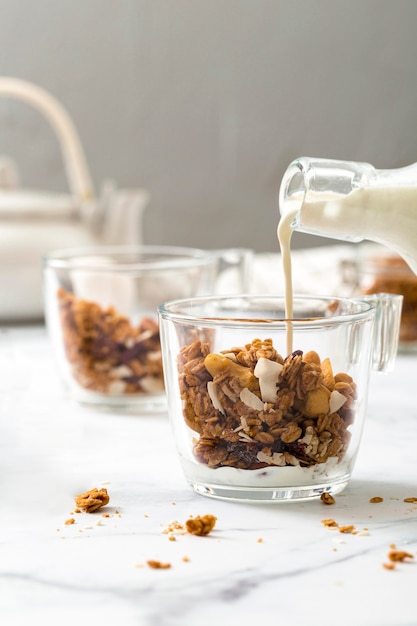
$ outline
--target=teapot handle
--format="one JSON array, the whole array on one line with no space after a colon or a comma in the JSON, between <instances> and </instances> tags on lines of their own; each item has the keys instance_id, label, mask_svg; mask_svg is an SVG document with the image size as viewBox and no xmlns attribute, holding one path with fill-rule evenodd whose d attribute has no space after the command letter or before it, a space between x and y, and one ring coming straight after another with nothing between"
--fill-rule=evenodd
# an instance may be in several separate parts
<instances>
[{"instance_id":1,"label":"teapot handle","mask_svg":"<svg viewBox=\"0 0 417 626\"><path fill-rule=\"evenodd\" d=\"M58 136L71 191L81 200L81 206L92 201L94 197L94 189L85 157L77 131L67 111L53 96L43 89L29 82L19 79L0 76L0 96L11 97L28 102L43 113Z\"/></svg>"}]
</instances>

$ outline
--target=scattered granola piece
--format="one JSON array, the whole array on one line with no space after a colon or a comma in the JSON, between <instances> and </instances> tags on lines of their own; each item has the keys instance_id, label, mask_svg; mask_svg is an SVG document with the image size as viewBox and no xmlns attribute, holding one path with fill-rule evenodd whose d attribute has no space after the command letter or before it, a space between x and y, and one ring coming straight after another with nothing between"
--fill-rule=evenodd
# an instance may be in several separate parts
<instances>
[{"instance_id":1,"label":"scattered granola piece","mask_svg":"<svg viewBox=\"0 0 417 626\"><path fill-rule=\"evenodd\" d=\"M383 498L378 496L376 496L369 499L370 504L371 503L379 503L383 502Z\"/></svg>"},{"instance_id":2,"label":"scattered granola piece","mask_svg":"<svg viewBox=\"0 0 417 626\"><path fill-rule=\"evenodd\" d=\"M394 563L392 562L388 563L383 563L382 565L385 569L389 570L393 570L395 567Z\"/></svg>"},{"instance_id":3,"label":"scattered granola piece","mask_svg":"<svg viewBox=\"0 0 417 626\"><path fill-rule=\"evenodd\" d=\"M330 493L326 492L325 492L321 494L320 498L321 500L324 504L329 505L335 504L335 499Z\"/></svg>"},{"instance_id":4,"label":"scattered granola piece","mask_svg":"<svg viewBox=\"0 0 417 626\"><path fill-rule=\"evenodd\" d=\"M91 513L97 510L108 503L110 499L107 492L105 488L98 490L95 488L82 494L76 495L75 502L77 506L89 513Z\"/></svg>"},{"instance_id":5,"label":"scattered granola piece","mask_svg":"<svg viewBox=\"0 0 417 626\"><path fill-rule=\"evenodd\" d=\"M406 559L413 558L415 557L410 553L402 550L392 550L388 553L388 557L391 562L402 562Z\"/></svg>"},{"instance_id":6,"label":"scattered granola piece","mask_svg":"<svg viewBox=\"0 0 417 626\"><path fill-rule=\"evenodd\" d=\"M186 528L189 533L200 536L206 536L211 532L214 527L217 520L215 516L209 514L202 516L196 516L195 518L191 518L186 521Z\"/></svg>"},{"instance_id":7,"label":"scattered granola piece","mask_svg":"<svg viewBox=\"0 0 417 626\"><path fill-rule=\"evenodd\" d=\"M325 526L331 528L333 528L338 527L338 523L333 519L330 518L328 519L321 520L321 523Z\"/></svg>"},{"instance_id":8,"label":"scattered granola piece","mask_svg":"<svg viewBox=\"0 0 417 626\"><path fill-rule=\"evenodd\" d=\"M71 525L75 523L75 519L74 518L70 518L65 521L65 525Z\"/></svg>"},{"instance_id":9,"label":"scattered granola piece","mask_svg":"<svg viewBox=\"0 0 417 626\"><path fill-rule=\"evenodd\" d=\"M342 533L347 533L347 534L356 532L355 531L355 529L354 525L346 525L342 526L339 526L338 531Z\"/></svg>"},{"instance_id":10,"label":"scattered granola piece","mask_svg":"<svg viewBox=\"0 0 417 626\"><path fill-rule=\"evenodd\" d=\"M189 557L185 555L185 556L182 557L182 561L184 562L188 562L190 561Z\"/></svg>"},{"instance_id":11,"label":"scattered granola piece","mask_svg":"<svg viewBox=\"0 0 417 626\"><path fill-rule=\"evenodd\" d=\"M155 560L148 560L147 563L148 566L153 569L167 569L171 568L171 563L163 563L159 561Z\"/></svg>"},{"instance_id":12,"label":"scattered granola piece","mask_svg":"<svg viewBox=\"0 0 417 626\"><path fill-rule=\"evenodd\" d=\"M259 543L263 543L263 538L258 538L257 541Z\"/></svg>"},{"instance_id":13,"label":"scattered granola piece","mask_svg":"<svg viewBox=\"0 0 417 626\"><path fill-rule=\"evenodd\" d=\"M168 538L170 542L171 541L176 541L176 539L175 535L171 534L170 534Z\"/></svg>"},{"instance_id":14,"label":"scattered granola piece","mask_svg":"<svg viewBox=\"0 0 417 626\"><path fill-rule=\"evenodd\" d=\"M404 502L409 503L417 503L417 497L406 497L408 498L404 498Z\"/></svg>"},{"instance_id":15,"label":"scattered granola piece","mask_svg":"<svg viewBox=\"0 0 417 626\"><path fill-rule=\"evenodd\" d=\"M174 533L179 534L183 534L187 533L183 525L176 520L170 522L162 531L163 534L170 534Z\"/></svg>"}]
</instances>

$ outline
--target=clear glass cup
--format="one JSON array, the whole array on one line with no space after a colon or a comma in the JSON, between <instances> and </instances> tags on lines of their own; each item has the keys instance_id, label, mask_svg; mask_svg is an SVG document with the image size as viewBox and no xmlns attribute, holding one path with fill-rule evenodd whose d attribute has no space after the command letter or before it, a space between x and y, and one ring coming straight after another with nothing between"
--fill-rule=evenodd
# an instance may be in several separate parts
<instances>
[{"instance_id":1,"label":"clear glass cup","mask_svg":"<svg viewBox=\"0 0 417 626\"><path fill-rule=\"evenodd\" d=\"M96 247L60 250L49 253L43 260L43 280L46 323L63 381L75 398L82 403L100 408L139 412L166 411L166 406L157 311L158 305L169 299L215 293L235 293L244 289L249 278L252 253L246 249L205 250L167 246L143 246Z\"/></svg>"},{"instance_id":2,"label":"clear glass cup","mask_svg":"<svg viewBox=\"0 0 417 626\"><path fill-rule=\"evenodd\" d=\"M200 494L219 498L253 501L283 501L315 498L325 492L338 493L348 484L358 451L366 412L370 370L386 371L392 368L396 353L402 296L380 294L366 299L353 299L298 296L294 297L294 319L285 320L285 301L284 297L241 295L230 297L206 297L164 303L159 308L162 352L169 413L180 461L186 480ZM288 330L293 332L293 353L285 355Z\"/></svg>"}]
</instances>

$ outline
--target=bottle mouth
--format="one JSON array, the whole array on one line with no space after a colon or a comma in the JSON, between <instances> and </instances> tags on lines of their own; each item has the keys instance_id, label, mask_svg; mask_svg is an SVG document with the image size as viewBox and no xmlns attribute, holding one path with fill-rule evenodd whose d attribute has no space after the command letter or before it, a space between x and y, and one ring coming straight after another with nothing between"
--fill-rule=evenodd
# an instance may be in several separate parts
<instances>
[{"instance_id":1,"label":"bottle mouth","mask_svg":"<svg viewBox=\"0 0 417 626\"><path fill-rule=\"evenodd\" d=\"M304 159L297 159L290 164L285 172L280 186L279 197L279 208L282 216L291 211L297 215L301 209L305 200L307 189L307 185L306 176L307 178L308 165Z\"/></svg>"}]
</instances>

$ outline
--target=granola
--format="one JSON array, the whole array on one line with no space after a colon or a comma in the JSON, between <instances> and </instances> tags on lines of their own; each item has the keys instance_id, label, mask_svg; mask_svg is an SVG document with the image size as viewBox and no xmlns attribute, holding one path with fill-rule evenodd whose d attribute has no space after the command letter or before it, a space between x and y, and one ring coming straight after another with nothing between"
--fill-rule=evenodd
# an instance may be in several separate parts
<instances>
[{"instance_id":1,"label":"granola","mask_svg":"<svg viewBox=\"0 0 417 626\"><path fill-rule=\"evenodd\" d=\"M211 353L209 343L196 341L182 348L178 357L179 384L183 407L183 414L186 424L199 435L194 444L194 453L197 460L211 468L226 466L242 469L257 469L269 466L302 466L307 467L326 462L330 457L343 458L350 440L349 426L354 421L354 407L356 396L356 384L346 372L334 373L329 359L321 360L317 353L297 350L284 359L275 349L271 339L255 339L249 344L218 353Z\"/></svg>"},{"instance_id":2,"label":"granola","mask_svg":"<svg viewBox=\"0 0 417 626\"><path fill-rule=\"evenodd\" d=\"M400 342L405 344L417 341L417 278L402 258L394 255L386 255L388 256L374 257L368 260L367 269L365 273L364 284L361 290L363 294L386 293L391 293L403 295L400 332L399 338Z\"/></svg>"},{"instance_id":3,"label":"granola","mask_svg":"<svg viewBox=\"0 0 417 626\"><path fill-rule=\"evenodd\" d=\"M213 529L218 518L210 514L205 514L207 515L193 517L189 518L186 522L186 528L189 533L200 536L205 536L209 534Z\"/></svg>"},{"instance_id":4,"label":"granola","mask_svg":"<svg viewBox=\"0 0 417 626\"><path fill-rule=\"evenodd\" d=\"M107 490L105 488L99 489L95 488L82 494L80 494L75 497L75 502L78 507L86 512L91 513L106 505L110 500Z\"/></svg>"},{"instance_id":5,"label":"granola","mask_svg":"<svg viewBox=\"0 0 417 626\"><path fill-rule=\"evenodd\" d=\"M84 389L109 394L137 394L158 393L164 390L161 349L160 345L159 328L156 321L145 316L137 327L133 327L127 318L119 314L114 307L103 308L97 303L80 299L60 287L57 294L59 304L65 354L70 365L73 377Z\"/></svg>"}]
</instances>

